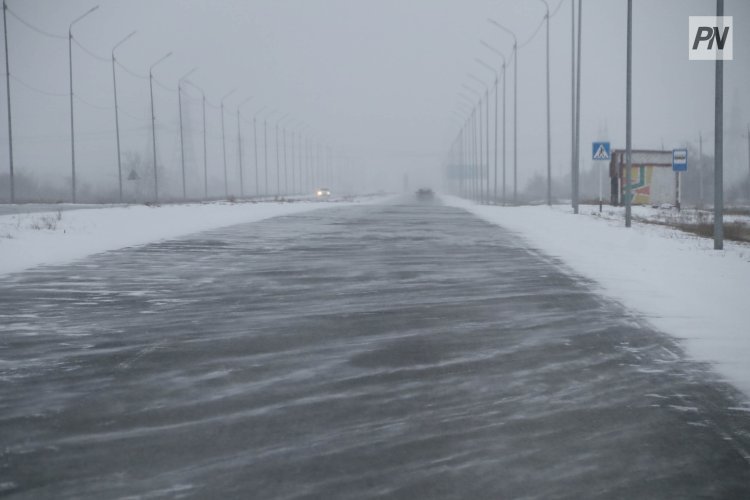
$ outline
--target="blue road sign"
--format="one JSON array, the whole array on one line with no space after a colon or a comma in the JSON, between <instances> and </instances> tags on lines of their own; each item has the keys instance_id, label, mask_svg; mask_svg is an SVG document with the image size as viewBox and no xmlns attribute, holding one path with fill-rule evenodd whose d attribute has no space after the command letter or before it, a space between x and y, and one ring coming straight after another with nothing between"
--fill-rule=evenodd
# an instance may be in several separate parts
<instances>
[{"instance_id":1,"label":"blue road sign","mask_svg":"<svg viewBox=\"0 0 750 500\"><path fill-rule=\"evenodd\" d=\"M673 168L673 171L678 172L687 171L687 161L688 153L687 149L673 149L673 160L672 164Z\"/></svg>"},{"instance_id":2,"label":"blue road sign","mask_svg":"<svg viewBox=\"0 0 750 500\"><path fill-rule=\"evenodd\" d=\"M611 160L610 147L610 142L592 142L592 160Z\"/></svg>"}]
</instances>

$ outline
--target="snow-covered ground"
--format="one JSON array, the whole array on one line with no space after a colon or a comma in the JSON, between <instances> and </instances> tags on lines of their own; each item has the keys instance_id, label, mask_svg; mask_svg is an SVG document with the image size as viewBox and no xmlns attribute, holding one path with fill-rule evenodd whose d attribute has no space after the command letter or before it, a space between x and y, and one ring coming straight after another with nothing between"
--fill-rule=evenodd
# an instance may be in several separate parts
<instances>
[{"instance_id":1,"label":"snow-covered ground","mask_svg":"<svg viewBox=\"0 0 750 500\"><path fill-rule=\"evenodd\" d=\"M641 315L661 331L682 339L686 352L696 360L712 363L718 373L746 394L750 395L750 310L750 244L725 241L725 251L713 251L713 240L696 236L664 226L634 222L630 229L625 228L621 210L605 206L605 216L598 216L598 207L581 207L581 215L574 215L568 206L532 206L510 207L482 206L446 195L443 200L446 204L463 208L490 222L504 227L519 234L532 247L560 260L574 272L598 283L601 293L618 301L631 310ZM658 218L659 210L638 207L633 214L646 218Z\"/></svg>"},{"instance_id":2,"label":"snow-covered ground","mask_svg":"<svg viewBox=\"0 0 750 500\"><path fill-rule=\"evenodd\" d=\"M484 219L518 233L532 246L561 261L573 271L597 283L601 292L641 315L662 331L683 339L687 353L696 359L713 363L717 371L746 394L750 396L750 311L747 306L750 295L750 245L726 241L724 251L714 251L712 239L699 237L660 225L635 222L631 229L623 228L621 209L607 207L600 216L597 208L583 206L578 217L566 206L537 206L505 207L481 206L454 197L443 197L447 204L464 208ZM45 264L60 264L83 258L95 253L177 237L204 230L344 204L307 202L285 203L217 203L170 205L150 207L140 205L83 210L0 215L0 276ZM636 208L634 216L658 220L663 212L654 209Z\"/></svg>"},{"instance_id":3,"label":"snow-covered ground","mask_svg":"<svg viewBox=\"0 0 750 500\"><path fill-rule=\"evenodd\" d=\"M142 205L48 212L22 213L0 216L0 275L24 270L35 266L47 264L60 264L83 258L91 254L173 238L213 228L254 221L331 206L343 206L346 202L334 203L303 201L292 203L234 203L222 202L168 205L151 207ZM368 199L356 202L372 202Z\"/></svg>"}]
</instances>

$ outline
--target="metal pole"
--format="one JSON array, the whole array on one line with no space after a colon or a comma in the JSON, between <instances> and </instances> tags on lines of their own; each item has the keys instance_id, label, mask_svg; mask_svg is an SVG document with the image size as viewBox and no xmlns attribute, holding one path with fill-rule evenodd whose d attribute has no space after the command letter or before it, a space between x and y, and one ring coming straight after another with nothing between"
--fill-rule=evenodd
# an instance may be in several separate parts
<instances>
[{"instance_id":1,"label":"metal pole","mask_svg":"<svg viewBox=\"0 0 750 500\"><path fill-rule=\"evenodd\" d=\"M576 78L576 107L575 130L576 140L575 145L574 181L573 186L574 192L573 196L574 210L575 215L579 213L579 186L580 164L580 110L581 64L581 43L582 21L582 0L578 0L578 28Z\"/></svg>"},{"instance_id":2,"label":"metal pole","mask_svg":"<svg viewBox=\"0 0 750 500\"><path fill-rule=\"evenodd\" d=\"M518 58L517 43L514 36L514 109L514 179L514 194L513 196L514 204L518 205L517 194L517 74L517 60Z\"/></svg>"},{"instance_id":3,"label":"metal pole","mask_svg":"<svg viewBox=\"0 0 750 500\"><path fill-rule=\"evenodd\" d=\"M286 134L286 125L282 129L283 135L283 139L284 161L284 194L287 195L289 194L288 183L288 168L287 157Z\"/></svg>"},{"instance_id":4,"label":"metal pole","mask_svg":"<svg viewBox=\"0 0 750 500\"><path fill-rule=\"evenodd\" d=\"M197 68L193 68L192 70L178 79L178 101L179 119L180 141L181 163L182 182L183 200L186 200L186 182L185 163L184 144L183 123L182 102L181 98L182 90L182 81L194 72L195 72Z\"/></svg>"},{"instance_id":5,"label":"metal pole","mask_svg":"<svg viewBox=\"0 0 750 500\"><path fill-rule=\"evenodd\" d=\"M7 106L8 129L9 151L9 164L10 186L10 202L15 203L14 167L13 152L12 128L11 109L10 78L9 64L8 35L6 15L7 7L6 0L3 0L3 14L4 36L5 61L6 73L6 84Z\"/></svg>"},{"instance_id":6,"label":"metal pole","mask_svg":"<svg viewBox=\"0 0 750 500\"><path fill-rule=\"evenodd\" d=\"M576 208L576 204L574 196L575 174L575 154L576 136L575 127L576 123L575 112L575 106L576 102L575 95L575 66L576 62L575 43L575 0L571 0L571 164L570 168L571 178L571 206Z\"/></svg>"},{"instance_id":7,"label":"metal pole","mask_svg":"<svg viewBox=\"0 0 750 500\"><path fill-rule=\"evenodd\" d=\"M238 162L239 166L240 186L240 197L244 199L244 176L242 160L242 141L240 119L241 121L241 107L246 103L252 99L252 97L249 97L237 105L237 126L238 148Z\"/></svg>"},{"instance_id":8,"label":"metal pole","mask_svg":"<svg viewBox=\"0 0 750 500\"><path fill-rule=\"evenodd\" d=\"M254 150L255 170L255 178L256 196L260 196L259 183L259 171L258 160L257 137L257 121L255 115L253 118Z\"/></svg>"},{"instance_id":9,"label":"metal pole","mask_svg":"<svg viewBox=\"0 0 750 500\"><path fill-rule=\"evenodd\" d=\"M503 125L502 129L503 137L502 156L503 154L502 163L502 202L505 206L507 202L506 193L506 63L504 60L503 67Z\"/></svg>"},{"instance_id":10,"label":"metal pole","mask_svg":"<svg viewBox=\"0 0 750 500\"><path fill-rule=\"evenodd\" d=\"M279 125L278 120L275 126L276 157L276 174L277 182L276 197L279 198L281 190L280 189L280 173L279 150Z\"/></svg>"},{"instance_id":11,"label":"metal pole","mask_svg":"<svg viewBox=\"0 0 750 500\"><path fill-rule=\"evenodd\" d=\"M186 198L186 189L185 170L184 147L183 120L182 106L181 97L181 80L178 80L178 113L179 123L181 162L182 186L183 200L187 199Z\"/></svg>"},{"instance_id":12,"label":"metal pole","mask_svg":"<svg viewBox=\"0 0 750 500\"><path fill-rule=\"evenodd\" d=\"M264 178L264 196L268 196L269 191L268 186L268 172L267 149L267 116L264 119Z\"/></svg>"},{"instance_id":13,"label":"metal pole","mask_svg":"<svg viewBox=\"0 0 750 500\"><path fill-rule=\"evenodd\" d=\"M549 6L546 0L542 0L546 7L546 12L545 16L546 22L546 89L547 111L547 204L551 207L552 197L551 166L551 132L550 109L550 61L549 56L550 52L549 19Z\"/></svg>"},{"instance_id":14,"label":"metal pole","mask_svg":"<svg viewBox=\"0 0 750 500\"><path fill-rule=\"evenodd\" d=\"M241 133L240 114L240 110L238 105L237 114L238 152L239 171L240 177L240 197L244 199L244 178L242 160L242 144Z\"/></svg>"},{"instance_id":15,"label":"metal pole","mask_svg":"<svg viewBox=\"0 0 750 500\"><path fill-rule=\"evenodd\" d=\"M207 143L206 120L206 102L205 93L202 92L202 110L203 132L203 152L204 180L204 198L208 200L208 190L207 167Z\"/></svg>"},{"instance_id":16,"label":"metal pole","mask_svg":"<svg viewBox=\"0 0 750 500\"><path fill-rule=\"evenodd\" d=\"M699 187L699 199L702 206L704 199L704 185L703 161L702 138L702 134L703 133L699 132L699 182L700 180Z\"/></svg>"},{"instance_id":17,"label":"metal pole","mask_svg":"<svg viewBox=\"0 0 750 500\"><path fill-rule=\"evenodd\" d=\"M116 77L116 67L115 49L135 34L135 31L133 31L114 46L111 53L112 65L113 87L116 134L117 164L118 170L119 203L123 202L122 170L121 165L121 149L119 123L119 116L117 92Z\"/></svg>"},{"instance_id":18,"label":"metal pole","mask_svg":"<svg viewBox=\"0 0 750 500\"><path fill-rule=\"evenodd\" d=\"M158 184L157 165L156 146L155 123L154 103L153 94L153 68L172 54L171 52L168 53L149 67L149 79L150 99L152 123L152 145L153 159L154 181L154 190L155 196L154 201L158 204Z\"/></svg>"},{"instance_id":19,"label":"metal pole","mask_svg":"<svg viewBox=\"0 0 750 500\"><path fill-rule=\"evenodd\" d=\"M227 172L226 159L226 152L225 135L224 112L224 104L222 99L220 106L221 118L222 140L223 164L224 181L225 189L225 197L229 197L228 188Z\"/></svg>"},{"instance_id":20,"label":"metal pole","mask_svg":"<svg viewBox=\"0 0 750 500\"><path fill-rule=\"evenodd\" d=\"M490 194L489 185L489 117L489 90L490 89L486 88L485 97L485 146L486 144L485 153L486 158L485 167L486 178L485 189L485 203L489 205L489 198Z\"/></svg>"},{"instance_id":21,"label":"metal pole","mask_svg":"<svg viewBox=\"0 0 750 500\"><path fill-rule=\"evenodd\" d=\"M498 143L497 139L498 123L498 78L496 75L495 84L495 121L494 128L495 132L494 143L494 180L493 203L497 205L497 189L498 185L497 180L497 159L498 153L497 149Z\"/></svg>"},{"instance_id":22,"label":"metal pole","mask_svg":"<svg viewBox=\"0 0 750 500\"><path fill-rule=\"evenodd\" d=\"M154 104L153 95L153 86L152 82L153 78L151 72L150 71L149 75L150 103L152 123L152 143L154 180L154 193L155 197L154 201L158 203L158 180L156 160L156 147L155 124Z\"/></svg>"},{"instance_id":23,"label":"metal pole","mask_svg":"<svg viewBox=\"0 0 750 500\"><path fill-rule=\"evenodd\" d=\"M71 158L72 180L72 203L76 203L76 179L75 154L74 116L73 93L73 76L72 53L72 23L69 31L68 43L69 47L69 67L70 113L71 148Z\"/></svg>"},{"instance_id":24,"label":"metal pole","mask_svg":"<svg viewBox=\"0 0 750 500\"><path fill-rule=\"evenodd\" d=\"M74 114L74 108L73 99L74 95L73 88L73 76L72 53L72 26L79 21L100 7L97 5L70 23L69 28L68 44L69 52L69 67L70 113L71 147L71 159L72 181L72 202L76 204L76 179L75 156ZM4 1L4 11L8 8Z\"/></svg>"},{"instance_id":25,"label":"metal pole","mask_svg":"<svg viewBox=\"0 0 750 500\"><path fill-rule=\"evenodd\" d=\"M723 60L717 58L715 65L715 142L714 151L715 157L714 180L714 249L719 250L723 250L723 206L724 202L723 197ZM724 0L717 0L717 12L716 16L720 17L724 15Z\"/></svg>"},{"instance_id":26,"label":"metal pole","mask_svg":"<svg viewBox=\"0 0 750 500\"><path fill-rule=\"evenodd\" d=\"M632 0L628 0L627 7L627 44L626 67L626 172L625 181L626 185L625 194L625 224L627 228L631 227L631 202L632 148L632 43Z\"/></svg>"}]
</instances>

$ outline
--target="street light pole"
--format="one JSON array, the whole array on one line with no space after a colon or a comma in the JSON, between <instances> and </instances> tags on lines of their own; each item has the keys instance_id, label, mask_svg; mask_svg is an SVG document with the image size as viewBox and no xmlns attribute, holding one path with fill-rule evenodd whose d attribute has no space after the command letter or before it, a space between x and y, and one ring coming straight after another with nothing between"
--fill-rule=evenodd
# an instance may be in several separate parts
<instances>
[{"instance_id":1,"label":"street light pole","mask_svg":"<svg viewBox=\"0 0 750 500\"><path fill-rule=\"evenodd\" d=\"M475 60L481 65L490 70L495 76L494 84L495 88L495 105L494 128L495 133L494 136L494 181L493 200L493 204L497 204L497 162L498 152L497 148L498 124L498 90L499 74L491 65L479 58Z\"/></svg>"},{"instance_id":2,"label":"street light pole","mask_svg":"<svg viewBox=\"0 0 750 500\"><path fill-rule=\"evenodd\" d=\"M182 184L183 200L186 200L186 183L185 164L184 143L183 124L182 101L181 97L182 91L182 81L195 72L198 68L194 68L178 79L178 101L179 119L180 141L181 160Z\"/></svg>"},{"instance_id":3,"label":"street light pole","mask_svg":"<svg viewBox=\"0 0 750 500\"><path fill-rule=\"evenodd\" d=\"M627 33L626 72L626 145L625 208L625 224L627 228L631 227L631 181L632 159L632 142L631 144L632 114L632 0L627 0Z\"/></svg>"},{"instance_id":4,"label":"street light pole","mask_svg":"<svg viewBox=\"0 0 750 500\"><path fill-rule=\"evenodd\" d=\"M152 141L153 162L154 180L154 192L155 196L154 199L155 203L158 203L158 179L157 168L156 145L155 122L153 91L153 71L154 67L172 55L171 51L150 66L149 71L149 78L150 100L151 109Z\"/></svg>"},{"instance_id":5,"label":"street light pole","mask_svg":"<svg viewBox=\"0 0 750 500\"><path fill-rule=\"evenodd\" d=\"M502 96L502 100L503 104L502 109L502 134L503 138L502 151L502 204L505 205L507 201L506 194L506 69L507 63L505 55L500 51L483 40L480 40L482 44L502 58L502 69L503 81L502 85L503 89Z\"/></svg>"},{"instance_id":6,"label":"street light pole","mask_svg":"<svg viewBox=\"0 0 750 500\"><path fill-rule=\"evenodd\" d=\"M234 93L237 89L233 89L222 97L220 104L222 135L223 166L224 172L225 197L229 198L228 183L227 173L226 154L226 147L224 117L224 100Z\"/></svg>"},{"instance_id":7,"label":"street light pole","mask_svg":"<svg viewBox=\"0 0 750 500\"><path fill-rule=\"evenodd\" d=\"M113 83L114 103L116 134L117 165L118 171L119 203L123 202L122 170L121 165L121 153L118 106L116 76L116 65L115 50L122 44L134 35L137 31L133 31L117 43L112 49L111 53L112 69Z\"/></svg>"},{"instance_id":8,"label":"street light pole","mask_svg":"<svg viewBox=\"0 0 750 500\"><path fill-rule=\"evenodd\" d=\"M489 171L489 102L489 87L479 78L471 74L469 76L485 87L485 155L486 159L485 166L485 176L486 180L484 198L486 204L489 204L489 182L490 178Z\"/></svg>"},{"instance_id":9,"label":"street light pole","mask_svg":"<svg viewBox=\"0 0 750 500\"><path fill-rule=\"evenodd\" d=\"M547 205L551 207L552 197L551 168L551 132L550 109L550 61L549 57L550 53L550 44L549 5L547 0L540 0L545 4L546 10L545 18L546 22L546 90L547 112Z\"/></svg>"},{"instance_id":10,"label":"street light pole","mask_svg":"<svg viewBox=\"0 0 750 500\"><path fill-rule=\"evenodd\" d=\"M11 107L10 81L8 39L7 20L7 9L6 0L3 0L3 14L4 36L5 63L6 73L7 116L8 120L9 161L10 189L10 199L11 203L15 203L15 187L14 174L13 151L12 128Z\"/></svg>"},{"instance_id":11,"label":"street light pole","mask_svg":"<svg viewBox=\"0 0 750 500\"><path fill-rule=\"evenodd\" d=\"M479 125L478 130L478 138L479 146L477 167L478 169L478 200L480 204L483 203L484 181L483 150L483 136L482 113L482 97L481 93L465 83L462 87L472 92L478 97L478 102L477 106L478 110L478 120Z\"/></svg>"},{"instance_id":12,"label":"street light pole","mask_svg":"<svg viewBox=\"0 0 750 500\"><path fill-rule=\"evenodd\" d=\"M240 109L242 105L246 103L252 99L252 97L248 97L237 106L237 125L238 147L238 161L239 165L240 185L240 197L244 199L244 176L242 160L242 143L241 126L240 122L241 120Z\"/></svg>"},{"instance_id":13,"label":"street light pole","mask_svg":"<svg viewBox=\"0 0 750 500\"><path fill-rule=\"evenodd\" d=\"M73 38L72 33L72 26L76 23L99 8L100 6L96 5L70 23L69 28L68 44L69 52L69 69L70 119L71 141L71 157L72 179L72 202L76 204L76 177L75 154L74 114L73 74L72 53L72 42ZM4 12L7 7L4 1Z\"/></svg>"},{"instance_id":14,"label":"street light pole","mask_svg":"<svg viewBox=\"0 0 750 500\"><path fill-rule=\"evenodd\" d=\"M580 168L580 103L581 95L580 91L581 85L581 68L582 64L581 57L582 10L582 0L578 0L578 19L576 73L576 97L575 130L575 158L573 174L573 206L575 215L579 213Z\"/></svg>"},{"instance_id":15,"label":"street light pole","mask_svg":"<svg viewBox=\"0 0 750 500\"><path fill-rule=\"evenodd\" d=\"M206 101L205 92L190 81L185 81L199 91L201 92L202 98L202 116L203 148L203 160L204 182L204 199L208 199L208 187L207 164L207 144L206 121Z\"/></svg>"},{"instance_id":16,"label":"street light pole","mask_svg":"<svg viewBox=\"0 0 750 500\"><path fill-rule=\"evenodd\" d=\"M715 62L715 143L714 147L715 155L714 182L714 250L723 250L723 207L724 203L723 194L723 59L717 58ZM724 0L717 0L716 7L717 12L715 16L720 17L724 15Z\"/></svg>"},{"instance_id":17,"label":"street light pole","mask_svg":"<svg viewBox=\"0 0 750 500\"><path fill-rule=\"evenodd\" d=\"M253 125L254 147L255 173L255 185L256 197L260 197L259 167L258 158L258 151L257 128L257 116L267 107L262 105L253 115Z\"/></svg>"},{"instance_id":18,"label":"street light pole","mask_svg":"<svg viewBox=\"0 0 750 500\"><path fill-rule=\"evenodd\" d=\"M518 76L517 67L518 53L517 38L514 32L503 26L489 18L489 22L512 36L514 40L513 48L514 62L514 124L514 142L513 146L514 150L513 171L514 169L513 203L517 205L517 74Z\"/></svg>"}]
</instances>

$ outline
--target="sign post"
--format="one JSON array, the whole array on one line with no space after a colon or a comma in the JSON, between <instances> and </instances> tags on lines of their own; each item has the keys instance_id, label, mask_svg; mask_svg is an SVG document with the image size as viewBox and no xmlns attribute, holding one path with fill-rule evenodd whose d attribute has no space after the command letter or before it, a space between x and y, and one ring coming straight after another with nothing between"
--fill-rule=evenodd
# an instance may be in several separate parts
<instances>
[{"instance_id":1,"label":"sign post","mask_svg":"<svg viewBox=\"0 0 750 500\"><path fill-rule=\"evenodd\" d=\"M688 153L687 149L673 149L672 167L676 177L676 206L679 212L681 208L681 172L687 171L687 161Z\"/></svg>"},{"instance_id":2,"label":"sign post","mask_svg":"<svg viewBox=\"0 0 750 500\"><path fill-rule=\"evenodd\" d=\"M592 142L592 160L605 161L609 161L611 158L610 142ZM600 167L599 172L599 211L602 212L602 170Z\"/></svg>"}]
</instances>

